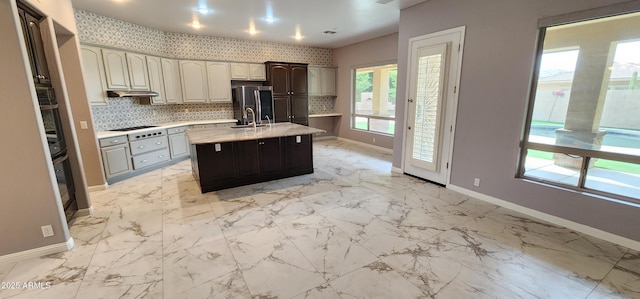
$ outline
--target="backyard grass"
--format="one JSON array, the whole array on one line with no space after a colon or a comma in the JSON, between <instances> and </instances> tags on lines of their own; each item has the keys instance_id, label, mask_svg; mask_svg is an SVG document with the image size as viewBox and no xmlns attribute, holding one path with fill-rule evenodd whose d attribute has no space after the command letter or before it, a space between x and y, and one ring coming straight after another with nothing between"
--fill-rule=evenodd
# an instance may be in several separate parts
<instances>
[{"instance_id":1,"label":"backyard grass","mask_svg":"<svg viewBox=\"0 0 640 299\"><path fill-rule=\"evenodd\" d=\"M595 162L594 166L598 168L602 168L621 172L625 173L636 174L640 174L640 165L630 163L615 161L599 159ZM529 149L527 153L527 157L540 158L540 159L551 160L553 159L553 153Z\"/></svg>"}]
</instances>

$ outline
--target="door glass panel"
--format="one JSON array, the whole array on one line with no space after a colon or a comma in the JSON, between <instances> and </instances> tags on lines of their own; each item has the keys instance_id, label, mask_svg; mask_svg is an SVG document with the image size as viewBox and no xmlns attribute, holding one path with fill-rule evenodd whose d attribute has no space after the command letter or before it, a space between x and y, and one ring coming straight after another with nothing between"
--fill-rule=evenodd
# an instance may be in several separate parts
<instances>
[{"instance_id":1,"label":"door glass panel","mask_svg":"<svg viewBox=\"0 0 640 299\"><path fill-rule=\"evenodd\" d=\"M440 115L442 91L443 59L444 53L420 56L418 60L417 76L416 109L415 114L413 148L412 158L431 163L436 163L438 159L438 151L437 151L440 123Z\"/></svg>"}]
</instances>

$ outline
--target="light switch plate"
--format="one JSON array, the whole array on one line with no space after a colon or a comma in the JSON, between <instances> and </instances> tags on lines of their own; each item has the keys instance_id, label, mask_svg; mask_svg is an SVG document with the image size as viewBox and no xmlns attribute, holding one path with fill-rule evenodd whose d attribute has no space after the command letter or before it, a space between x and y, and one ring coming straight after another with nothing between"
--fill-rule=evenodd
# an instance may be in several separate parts
<instances>
[{"instance_id":1,"label":"light switch plate","mask_svg":"<svg viewBox=\"0 0 640 299\"><path fill-rule=\"evenodd\" d=\"M43 232L43 237L49 237L54 236L54 233L51 225L44 225L46 226L41 226L42 234Z\"/></svg>"},{"instance_id":2,"label":"light switch plate","mask_svg":"<svg viewBox=\"0 0 640 299\"><path fill-rule=\"evenodd\" d=\"M296 136L296 143L301 143L301 136Z\"/></svg>"},{"instance_id":3,"label":"light switch plate","mask_svg":"<svg viewBox=\"0 0 640 299\"><path fill-rule=\"evenodd\" d=\"M214 147L216 152L220 152L221 150L221 144L218 143L217 145L216 143Z\"/></svg>"},{"instance_id":4,"label":"light switch plate","mask_svg":"<svg viewBox=\"0 0 640 299\"><path fill-rule=\"evenodd\" d=\"M88 125L87 121L80 121L80 125L81 129L88 129Z\"/></svg>"}]
</instances>

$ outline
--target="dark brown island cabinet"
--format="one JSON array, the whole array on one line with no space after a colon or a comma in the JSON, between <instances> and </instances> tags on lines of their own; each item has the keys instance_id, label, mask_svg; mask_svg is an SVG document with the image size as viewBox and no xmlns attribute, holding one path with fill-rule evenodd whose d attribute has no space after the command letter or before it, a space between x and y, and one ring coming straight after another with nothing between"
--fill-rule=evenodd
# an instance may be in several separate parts
<instances>
[{"instance_id":1,"label":"dark brown island cabinet","mask_svg":"<svg viewBox=\"0 0 640 299\"><path fill-rule=\"evenodd\" d=\"M194 175L199 183L203 193L262 182L313 173L312 140L312 134L304 135L288 136L217 143L192 144L191 155L192 166Z\"/></svg>"},{"instance_id":2,"label":"dark brown island cabinet","mask_svg":"<svg viewBox=\"0 0 640 299\"><path fill-rule=\"evenodd\" d=\"M273 86L274 112L274 116L275 122L290 122L303 125L308 126L308 91L307 64L298 63L276 62L269 61L265 63L266 67L267 85Z\"/></svg>"}]
</instances>

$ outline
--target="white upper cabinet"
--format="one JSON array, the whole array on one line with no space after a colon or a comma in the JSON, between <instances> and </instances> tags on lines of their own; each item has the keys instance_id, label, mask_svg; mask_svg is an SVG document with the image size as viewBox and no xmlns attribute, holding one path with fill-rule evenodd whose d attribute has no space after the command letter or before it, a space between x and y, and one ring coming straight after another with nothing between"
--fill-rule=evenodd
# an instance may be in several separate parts
<instances>
[{"instance_id":1,"label":"white upper cabinet","mask_svg":"<svg viewBox=\"0 0 640 299\"><path fill-rule=\"evenodd\" d=\"M163 78L164 82L165 93L165 97L166 103L171 104L177 104L182 103L182 90L180 76L180 71L179 64L178 60L171 59L161 58Z\"/></svg>"},{"instance_id":2,"label":"white upper cabinet","mask_svg":"<svg viewBox=\"0 0 640 299\"><path fill-rule=\"evenodd\" d=\"M308 72L308 94L311 96L320 96L321 94L321 86L320 67L314 67L310 66L307 68Z\"/></svg>"},{"instance_id":3,"label":"white upper cabinet","mask_svg":"<svg viewBox=\"0 0 640 299\"><path fill-rule=\"evenodd\" d=\"M102 53L107 83L107 88L113 90L149 90L149 83L147 65L145 55L132 53L128 53L123 51L108 49L102 49Z\"/></svg>"},{"instance_id":4,"label":"white upper cabinet","mask_svg":"<svg viewBox=\"0 0 640 299\"><path fill-rule=\"evenodd\" d=\"M149 90L149 83L147 63L146 56L141 54L129 53L125 53L127 59L127 63L130 82L130 89L135 90Z\"/></svg>"},{"instance_id":5,"label":"white upper cabinet","mask_svg":"<svg viewBox=\"0 0 640 299\"><path fill-rule=\"evenodd\" d=\"M102 49L102 56L103 58L108 89L117 90L130 90L129 82L129 78L126 55L124 51L120 51L108 49Z\"/></svg>"},{"instance_id":6,"label":"white upper cabinet","mask_svg":"<svg viewBox=\"0 0 640 299\"><path fill-rule=\"evenodd\" d=\"M212 62L208 61L206 64L208 83L208 94L210 102L231 102L231 89L230 68L229 63L223 62Z\"/></svg>"},{"instance_id":7,"label":"white upper cabinet","mask_svg":"<svg viewBox=\"0 0 640 299\"><path fill-rule=\"evenodd\" d=\"M321 82L320 86L321 96L337 96L336 83L336 69L334 68L324 67L320 69L320 82Z\"/></svg>"},{"instance_id":8,"label":"white upper cabinet","mask_svg":"<svg viewBox=\"0 0 640 299\"><path fill-rule=\"evenodd\" d=\"M151 97L152 104L166 104L165 89L164 84L162 67L161 58L157 57L150 56L146 56L146 60L148 71L149 86L151 91L157 92L160 95L156 97Z\"/></svg>"},{"instance_id":9,"label":"white upper cabinet","mask_svg":"<svg viewBox=\"0 0 640 299\"><path fill-rule=\"evenodd\" d=\"M88 102L92 105L107 105L107 100L106 91L107 87L105 75L104 65L103 63L101 49L99 48L88 46L81 46L81 53L83 68L83 75Z\"/></svg>"},{"instance_id":10,"label":"white upper cabinet","mask_svg":"<svg viewBox=\"0 0 640 299\"><path fill-rule=\"evenodd\" d=\"M186 103L206 103L208 98L208 89L206 65L205 61L180 60L179 63L182 86L183 102Z\"/></svg>"},{"instance_id":11,"label":"white upper cabinet","mask_svg":"<svg viewBox=\"0 0 640 299\"><path fill-rule=\"evenodd\" d=\"M266 68L264 64L248 64L249 70L249 80L265 81L266 79Z\"/></svg>"},{"instance_id":12,"label":"white upper cabinet","mask_svg":"<svg viewBox=\"0 0 640 299\"><path fill-rule=\"evenodd\" d=\"M236 80L242 80L265 81L266 79L266 69L264 64L252 63L230 63L231 73L231 79Z\"/></svg>"},{"instance_id":13,"label":"white upper cabinet","mask_svg":"<svg viewBox=\"0 0 640 299\"><path fill-rule=\"evenodd\" d=\"M308 80L309 96L336 96L336 69L332 67L326 67L308 66Z\"/></svg>"}]
</instances>

